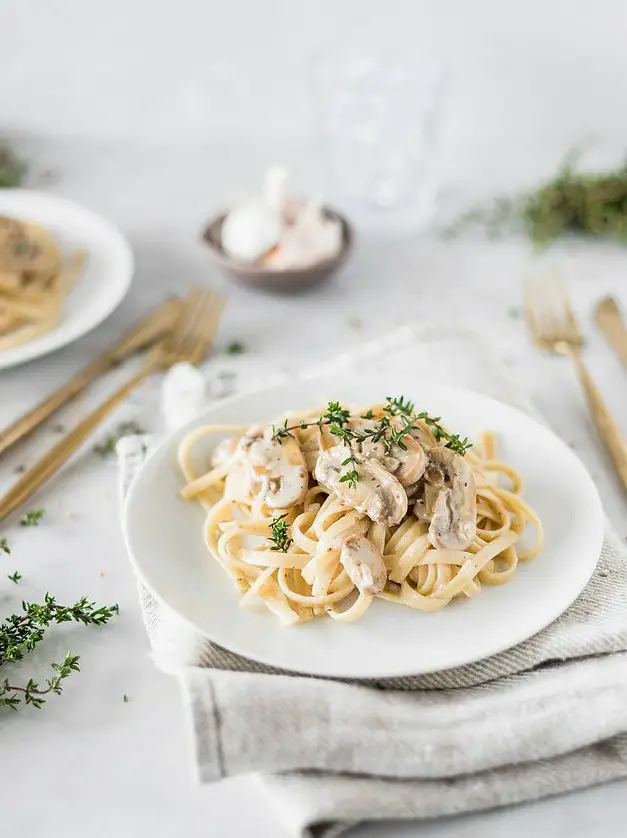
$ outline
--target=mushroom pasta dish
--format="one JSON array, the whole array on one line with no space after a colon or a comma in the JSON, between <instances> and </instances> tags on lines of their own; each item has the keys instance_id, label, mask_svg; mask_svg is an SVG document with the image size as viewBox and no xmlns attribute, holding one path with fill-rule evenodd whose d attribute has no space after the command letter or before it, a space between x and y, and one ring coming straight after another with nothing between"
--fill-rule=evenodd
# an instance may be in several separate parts
<instances>
[{"instance_id":1,"label":"mushroom pasta dish","mask_svg":"<svg viewBox=\"0 0 627 838\"><path fill-rule=\"evenodd\" d=\"M429 613L444 608L455 598L474 597L483 586L507 583L520 563L538 553L544 540L540 520L523 499L520 474L498 457L495 436L485 432L475 445L448 431L437 418L416 410L412 403L400 396L365 408L348 407L331 401L325 410L284 416L274 425L200 427L187 435L179 446L179 462L186 480L181 496L199 501L208 511L204 534L208 550L230 576L242 596L241 605L264 605L288 626L322 616L350 623L363 615L377 597ZM219 437L206 473L196 474L193 450L198 441L209 436ZM529 523L536 533L533 543L523 549L518 541Z\"/></svg>"}]
</instances>

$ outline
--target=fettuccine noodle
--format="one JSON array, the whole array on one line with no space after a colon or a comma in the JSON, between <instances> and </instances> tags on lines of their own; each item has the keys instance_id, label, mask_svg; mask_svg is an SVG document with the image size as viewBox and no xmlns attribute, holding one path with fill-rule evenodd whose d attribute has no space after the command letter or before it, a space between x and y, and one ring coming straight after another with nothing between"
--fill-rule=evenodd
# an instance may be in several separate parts
<instances>
[{"instance_id":1,"label":"fettuccine noodle","mask_svg":"<svg viewBox=\"0 0 627 838\"><path fill-rule=\"evenodd\" d=\"M76 251L66 263L58 246L48 231L37 224L0 217L0 351L16 347L32 340L53 329L61 319L64 298L72 286L84 263L84 254Z\"/></svg>"},{"instance_id":2,"label":"fettuccine noodle","mask_svg":"<svg viewBox=\"0 0 627 838\"><path fill-rule=\"evenodd\" d=\"M412 443L408 451L391 444L374 450L395 494L400 508L370 503L380 488L376 481L367 483L366 442L354 441L337 454L337 441L326 426L316 424L317 412L289 415L289 432L277 441L270 438L275 426L203 426L188 434L179 447L178 459L186 482L181 495L199 502L208 511L203 535L209 551L233 581L244 606L265 606L287 626L325 615L340 622L357 621L378 598L426 612L439 611L453 601L478 595L483 585L507 584L520 564L538 553L544 540L540 519L523 499L523 481L517 470L499 458L496 435L485 432L470 449L455 454L432 435L435 425L415 416L394 418L392 428L410 428L401 439ZM370 428L373 434L387 407L374 404L363 420L364 408L353 408L344 427ZM199 443L223 440L210 467L203 472L194 468ZM288 467L301 469L293 474L264 472L263 457L271 464L288 455L294 460ZM399 489L409 453L417 458L419 477ZM290 478L304 481L298 501L280 507L282 493L290 492ZM529 523L536 534L532 544L522 550L519 539ZM463 484L452 485L459 475L442 466L471 471ZM462 497L467 512L453 508ZM354 465L354 483L348 473Z\"/></svg>"}]
</instances>

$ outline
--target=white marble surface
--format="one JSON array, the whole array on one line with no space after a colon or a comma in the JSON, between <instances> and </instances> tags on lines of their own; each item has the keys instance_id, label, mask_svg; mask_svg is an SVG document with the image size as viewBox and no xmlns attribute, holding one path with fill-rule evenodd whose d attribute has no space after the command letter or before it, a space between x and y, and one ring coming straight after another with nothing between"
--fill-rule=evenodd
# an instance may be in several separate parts
<instances>
[{"instance_id":1,"label":"white marble surface","mask_svg":"<svg viewBox=\"0 0 627 838\"><path fill-rule=\"evenodd\" d=\"M8 130L39 169L52 169L49 187L111 217L129 234L139 265L130 295L118 312L92 335L44 360L0 374L0 427L13 419L108 343L154 303L194 282L226 287L209 262L198 235L204 221L229 197L248 189L268 163L281 159L295 164L303 183L318 183L317 151L304 95L312 55L349 42L361 48L426 49L442 59L449 73L449 102L442 143L441 165L445 187L471 202L502 188L511 190L551 173L568 149L583 144L595 160L613 160L624 151L627 127L624 103L626 5L619 0L505 3L494 0L386 3L384 16L374 0L304 4L274 0L262 4L110 0L104 8L79 0L0 2L3 51L0 79L0 131ZM15 549L0 561L0 610L51 591L65 601L84 594L122 605L119 619L101 631L73 629L44 653L49 657L67 645L82 656L83 669L43 711L0 716L2 826L8 835L21 829L76 838L88 832L95 837L166 838L173 835L284 838L279 815L246 778L202 788L194 786L176 684L152 666L117 521L114 465L94 457L89 444L41 495L47 518L37 530L1 526ZM513 375L526 387L557 433L574 446L594 476L612 521L627 536L627 505L589 422L574 375L564 359L543 357L531 348L522 321L507 312L520 307L522 274L556 263L566 274L588 339L587 361L627 432L627 391L624 372L592 326L591 308L600 294L615 293L627 311L627 251L616 246L566 243L539 259L519 238L492 244L475 235L448 242L361 229L357 251L344 273L329 288L287 300L230 289L218 347L239 338L248 344L247 356L219 359L208 369L215 397L225 388L218 370L234 371L238 387L250 376L312 362L311 345L326 355L410 320L450 319L485 331ZM617 783L530 805L427 824L373 825L361 829L362 836L522 836L534 831L571 838L623 834L627 803L627 785ZM0 484L7 485L17 464L30 462L56 435L49 429L1 462ZM153 428L157 387L149 384L111 422L130 416ZM59 420L70 426L103 391L102 384L64 411ZM18 589L5 577L4 569L24 574Z\"/></svg>"}]
</instances>

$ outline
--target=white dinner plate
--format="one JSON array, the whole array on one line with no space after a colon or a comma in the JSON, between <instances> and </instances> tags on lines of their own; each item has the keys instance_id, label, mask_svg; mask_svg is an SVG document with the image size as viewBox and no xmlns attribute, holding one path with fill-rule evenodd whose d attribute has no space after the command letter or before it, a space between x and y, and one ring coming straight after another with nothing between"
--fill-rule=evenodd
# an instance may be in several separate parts
<instances>
[{"instance_id":1,"label":"white dinner plate","mask_svg":"<svg viewBox=\"0 0 627 838\"><path fill-rule=\"evenodd\" d=\"M51 232L65 254L79 249L85 252L86 263L64 302L63 318L55 328L30 342L0 352L0 369L11 367L47 354L66 345L89 332L113 312L125 296L133 276L134 262L132 251L127 241L112 223L71 201L55 195L23 189L0 189L0 215L41 224Z\"/></svg>"},{"instance_id":2,"label":"white dinner plate","mask_svg":"<svg viewBox=\"0 0 627 838\"><path fill-rule=\"evenodd\" d=\"M216 643L240 654L277 667L311 674L358 678L401 676L440 670L483 659L523 641L557 618L581 592L597 563L603 540L604 518L596 488L578 457L548 429L521 412L480 394L387 374L384 383L368 376L344 375L330 379L302 382L231 399L218 404L169 439L152 454L132 483L125 510L125 533L129 551L139 576L156 596ZM459 598L437 613L424 613L377 599L360 620L345 626L325 617L286 629L267 609L253 610L241 608L231 580L204 547L203 532L205 513L198 503L182 500L178 494L183 482L176 460L177 444L188 430L203 424L268 422L284 411L313 408L333 398L344 403L369 404L390 393L402 393L417 403L417 408L442 417L449 428L472 439L485 428L498 432L503 458L520 471L526 486L524 495L544 523L546 540L541 554L519 567L510 582L502 586L483 586L476 598Z\"/></svg>"}]
</instances>

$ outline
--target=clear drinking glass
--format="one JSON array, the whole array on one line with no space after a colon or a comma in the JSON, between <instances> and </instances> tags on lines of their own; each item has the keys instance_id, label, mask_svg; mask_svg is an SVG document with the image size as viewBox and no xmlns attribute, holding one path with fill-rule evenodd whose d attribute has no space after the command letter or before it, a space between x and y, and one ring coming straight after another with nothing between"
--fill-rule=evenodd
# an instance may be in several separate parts
<instances>
[{"instance_id":1,"label":"clear drinking glass","mask_svg":"<svg viewBox=\"0 0 627 838\"><path fill-rule=\"evenodd\" d=\"M373 215L414 227L425 227L434 216L437 185L434 155L442 90L442 75L438 64L425 58L371 57L350 53L318 60L314 69L315 93L315 117L329 178L328 195L348 211L358 216Z\"/></svg>"}]
</instances>

